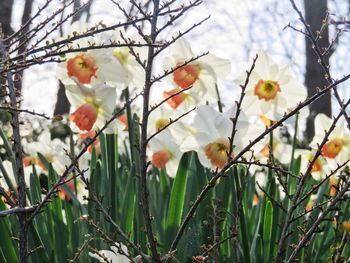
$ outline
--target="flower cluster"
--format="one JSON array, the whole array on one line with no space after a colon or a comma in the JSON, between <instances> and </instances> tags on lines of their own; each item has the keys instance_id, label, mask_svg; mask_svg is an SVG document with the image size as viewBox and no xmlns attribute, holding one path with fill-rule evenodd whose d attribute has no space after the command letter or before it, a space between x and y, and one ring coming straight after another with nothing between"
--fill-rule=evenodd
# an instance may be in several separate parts
<instances>
[{"instance_id":1,"label":"flower cluster","mask_svg":"<svg viewBox=\"0 0 350 263\"><path fill-rule=\"evenodd\" d=\"M235 95L235 89L243 89L241 103L238 97L226 98L224 103L219 99L219 79L227 76L231 69L230 61L211 54L200 54L193 52L189 42L182 36L174 35L172 39L179 38L170 45L167 53L163 58L164 77L151 88L150 105L154 105L148 116L148 159L155 169L164 170L171 177L175 177L182 155L186 152L195 151L200 162L206 169L221 170L248 145L254 140L258 139L240 159L256 162L250 169L262 186L266 182L266 176L261 176L261 164L268 164L272 156L281 166L286 166L291 162L293 154L295 160L300 158L301 173L305 172L316 153L319 145L332 122L328 117L321 115L316 117L316 134L309 147L292 147L291 140L280 135L278 130L269 136L260 136L264 131L307 98L306 88L292 75L291 64L281 65L277 63L263 51L258 51L256 61L248 77L243 74L235 79L230 88ZM78 145L94 136L96 131L104 127L107 120L111 119L116 110L121 108L125 88L130 92L140 93L144 86L144 69L141 62L146 48L136 47L100 48L105 44L125 42L126 32L116 31L107 34L103 33L73 41L68 48L87 47L87 51L75 52L68 52L63 63L58 66L58 77L63 84L69 101L72 105L69 120L72 130L78 134ZM349 159L349 135L342 118L322 148L320 156L314 162L309 172L316 181L321 179ZM38 169L47 170L37 155L38 151L59 171L63 169L68 161L63 155L55 154L65 147L61 140L50 140L48 134L44 134L39 138L40 144L33 142L26 145L24 162L26 166L33 165ZM125 142L129 137L128 117L124 113L103 131L107 133L118 133L119 152L129 154L131 149ZM70 34L86 32L88 26L80 22L73 25ZM91 154L93 147L97 155L101 152L98 139L87 149ZM133 103L131 111L141 119L140 105ZM131 43L144 43L144 40L130 37ZM285 122L290 134L296 131ZM300 110L299 116L304 119L305 112Z\"/></svg>"}]
</instances>

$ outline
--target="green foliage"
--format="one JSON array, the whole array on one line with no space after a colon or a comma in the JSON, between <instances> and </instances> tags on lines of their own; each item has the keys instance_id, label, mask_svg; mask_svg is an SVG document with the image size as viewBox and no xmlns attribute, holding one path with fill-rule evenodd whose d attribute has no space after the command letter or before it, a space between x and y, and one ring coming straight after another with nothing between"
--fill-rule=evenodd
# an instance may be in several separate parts
<instances>
[{"instance_id":1,"label":"green foliage","mask_svg":"<svg viewBox=\"0 0 350 263\"><path fill-rule=\"evenodd\" d=\"M281 234L280 226L284 223L285 213L267 196L261 197L257 205L252 202L256 194L255 179L243 165L235 165L216 184L203 201L190 222L177 248L176 259L180 262L191 262L193 256L198 256L210 249L209 255L215 257L221 262L271 262L277 255L277 245ZM91 248L110 249L103 232L114 240L126 243L116 232L114 227L96 207L95 203L89 199L83 203L72 189L63 185L69 200L55 198L48 202L44 210L36 216L29 228L29 247L32 251L28 262L64 262L68 259L73 259L85 242L89 244L81 252L78 262L95 262L88 254ZM138 152L132 149L120 154L117 135L100 135L101 155L97 157L95 149L91 154L89 182L93 191L100 198L103 205L108 211L113 219L135 243L148 253L148 244L144 229L144 224L140 206L140 197L137 180L139 175ZM150 169L147 175L151 214L154 218L153 227L161 254L166 254L184 218L194 201L212 176L210 172L201 166L197 156L193 151L183 155L174 179L169 177L164 170ZM300 258L302 262L324 262L333 256L330 247L338 248L341 241L342 232L340 224L335 226L329 222L321 224L320 232L312 238L309 245L303 249ZM0 262L17 262L18 256L15 237L18 231L18 222L15 215L0 218L0 230L2 234L0 241ZM39 158L46 168L46 173L39 175L34 166L30 178L28 192L28 203L35 204L42 200L43 186L38 176L47 177L49 189L60 177L45 156L38 154ZM309 228L313 221L307 221L307 218L317 218L322 210L316 209L296 221L286 244L286 256L290 255L292 246L300 239L301 233L298 228ZM267 173L270 180L266 187L270 195L277 199L281 198L275 180L276 174L272 171ZM325 185L318 190L315 203L323 203L329 188ZM348 219L349 204L344 203L338 217L339 223ZM300 170L300 158L296 158L290 168L291 174L298 175ZM290 192L294 192L298 178L290 175L287 179ZM215 249L210 250L217 240L228 239ZM8 176L0 161L0 169L7 182ZM138 129L133 129L131 138L138 138ZM13 158L12 150L8 145L8 160ZM346 243L343 254L349 255L350 249ZM0 210L6 210L4 202L0 199ZM309 182L305 191L309 191L313 186L313 182ZM135 256L135 251L129 247L129 251ZM297 213L304 212L302 207ZM284 204L291 205L283 199ZM309 200L305 200L304 208ZM137 119L129 120L135 123ZM337 214L333 211L331 217Z\"/></svg>"}]
</instances>

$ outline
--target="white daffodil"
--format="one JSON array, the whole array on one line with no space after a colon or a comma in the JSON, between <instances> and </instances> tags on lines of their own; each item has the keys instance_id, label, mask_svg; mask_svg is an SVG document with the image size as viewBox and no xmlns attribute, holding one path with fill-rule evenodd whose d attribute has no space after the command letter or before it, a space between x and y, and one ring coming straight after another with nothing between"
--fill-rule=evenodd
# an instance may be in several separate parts
<instances>
[{"instance_id":1,"label":"white daffodil","mask_svg":"<svg viewBox=\"0 0 350 263\"><path fill-rule=\"evenodd\" d=\"M176 144L175 140L171 134L168 130L164 130L153 138L151 140L149 143L151 162L153 166L159 169L166 169L167 173L170 177L175 177L176 173L182 154L179 148L179 144Z\"/></svg>"},{"instance_id":2,"label":"white daffodil","mask_svg":"<svg viewBox=\"0 0 350 263\"><path fill-rule=\"evenodd\" d=\"M314 163L311 169L310 173L313 178L318 181L324 179L326 176L330 171L330 169L325 159L321 156L319 156ZM301 163L300 170L303 174L304 173L309 165L311 160L314 158L315 152L313 151L302 149L297 149L295 152L295 156L297 159L299 155L301 158Z\"/></svg>"},{"instance_id":3,"label":"white daffodil","mask_svg":"<svg viewBox=\"0 0 350 263\"><path fill-rule=\"evenodd\" d=\"M132 89L136 87L137 88L142 88L144 84L145 78L145 71L136 59L135 56L137 56L141 62L147 59L147 47L132 47L133 55L129 47L117 47L112 49L112 54L115 59L117 59L129 76L126 84ZM119 43L117 42L124 43L124 41L121 36L122 35L134 43L141 44L145 44L145 42L142 38L138 36L134 37L126 37L126 31L114 30L111 37L107 38L107 45L111 38L112 38L114 42Z\"/></svg>"},{"instance_id":4,"label":"white daffodil","mask_svg":"<svg viewBox=\"0 0 350 263\"><path fill-rule=\"evenodd\" d=\"M262 189L266 191L266 188L269 182L268 179L268 173L267 169L263 168L264 169L257 170L254 172L255 180L255 188L258 195L256 197L254 194L253 199L253 204L257 204L258 200L259 202L260 197L264 196L264 191L263 193ZM283 188L280 184L278 180L274 177L271 179L274 180L277 186L277 188L279 192L279 199L282 200L285 198L285 193Z\"/></svg>"},{"instance_id":5,"label":"white daffodil","mask_svg":"<svg viewBox=\"0 0 350 263\"><path fill-rule=\"evenodd\" d=\"M211 54L206 55L188 63L187 62L200 54L194 54L188 41L183 36L182 38L177 39L175 43L170 46L170 51L171 55L167 57L164 62L164 67L167 71L180 66L185 63L187 64L175 70L171 76L172 82L176 88L187 89L193 87L187 92L194 97L200 98L200 101L217 101L217 91L216 93L217 78L225 76L230 72L231 66L229 60L219 58Z\"/></svg>"},{"instance_id":6,"label":"white daffodil","mask_svg":"<svg viewBox=\"0 0 350 263\"><path fill-rule=\"evenodd\" d=\"M233 125L231 120L234 116L235 111L233 107L226 112L222 113L218 112L210 106L205 105L200 107L196 110L192 125L195 131L193 135L185 139L180 148L183 151L188 151L192 150L197 151L199 159L202 165L209 168L223 168L227 162L227 155L230 151L230 143L229 139L231 136ZM242 114L237 121L235 138L233 144L233 156L241 150L252 140L262 133L263 129L249 123ZM261 149L261 145L257 145L252 149Z\"/></svg>"},{"instance_id":7,"label":"white daffodil","mask_svg":"<svg viewBox=\"0 0 350 263\"><path fill-rule=\"evenodd\" d=\"M124 255L128 255L128 250L126 246L120 243L114 243L116 244L115 246L111 246L111 250L100 250L99 253L100 255L93 253L89 252L89 256L93 257L101 262L106 262L107 259L109 261L107 262L116 263L128 263L130 262L129 258ZM119 252L124 251L121 253Z\"/></svg>"},{"instance_id":8,"label":"white daffodil","mask_svg":"<svg viewBox=\"0 0 350 263\"><path fill-rule=\"evenodd\" d=\"M321 150L322 156L325 158L331 169L335 169L337 166L337 164L342 164L350 159L350 132L346 126L344 117L342 117L337 123L335 128L328 137L328 141L324 144ZM330 128L332 124L332 120L324 114L318 114L315 119L315 135L311 144L311 148L318 149L317 144L321 143L325 135L325 131L326 131Z\"/></svg>"},{"instance_id":9,"label":"white daffodil","mask_svg":"<svg viewBox=\"0 0 350 263\"><path fill-rule=\"evenodd\" d=\"M195 96L188 90L182 90L181 88L177 87L176 88L164 90L163 93L163 99L167 99L166 104L171 108L174 110L187 111L192 109L203 102L203 100L198 100L201 99L197 96Z\"/></svg>"},{"instance_id":10,"label":"white daffodil","mask_svg":"<svg viewBox=\"0 0 350 263\"><path fill-rule=\"evenodd\" d=\"M256 153L255 158L259 160L267 161L269 159L270 153L271 148L272 150L272 154L274 158L278 159L281 163L286 164L290 162L291 158L292 150L292 146L289 144L282 142L280 138L278 136L274 136L272 142L272 148L270 144L270 140L269 136L268 136L263 139L264 146L260 151Z\"/></svg>"},{"instance_id":11,"label":"white daffodil","mask_svg":"<svg viewBox=\"0 0 350 263\"><path fill-rule=\"evenodd\" d=\"M277 120L281 118L285 112L295 107L300 102L305 100L307 96L307 92L304 86L296 80L293 76L289 65L281 66L277 64L263 51L259 51L255 67L251 75L245 92L246 94L242 106L245 113L249 115L264 115L271 120ZM240 85L244 83L245 79L243 77L237 81Z\"/></svg>"},{"instance_id":12,"label":"white daffodil","mask_svg":"<svg viewBox=\"0 0 350 263\"><path fill-rule=\"evenodd\" d=\"M13 197L11 193L12 190L17 191L18 187L17 182L17 178L15 177L14 170L17 168L13 167L13 166L11 162L7 160L5 160L1 162L4 169L4 171L3 172L1 168L0 171L0 187L1 187L8 193L12 200L16 202L17 201L13 199ZM30 188L30 176L32 172L32 167L24 167L24 172L26 187ZM3 196L0 196L0 198L6 202ZM5 173L7 174L8 178L5 178ZM13 188L10 188L11 184Z\"/></svg>"},{"instance_id":13,"label":"white daffodil","mask_svg":"<svg viewBox=\"0 0 350 263\"><path fill-rule=\"evenodd\" d=\"M90 131L94 127L100 128L104 126L106 121L111 118L114 110L116 98L116 92L115 88L110 87L104 84L94 85L90 88L83 85L77 83L77 85L66 85L66 92L68 99L72 106L72 110L74 111L70 116L70 120L82 131ZM106 132L114 132L114 128L113 126Z\"/></svg>"},{"instance_id":14,"label":"white daffodil","mask_svg":"<svg viewBox=\"0 0 350 263\"><path fill-rule=\"evenodd\" d=\"M59 78L66 86L74 83L73 78L81 84L105 83L106 82L111 84L126 83L130 80L129 74L120 63L113 55L113 48L94 48L84 52L77 52L67 53L65 62L59 64L57 73ZM72 42L69 46L68 50L72 49L76 49L93 46L97 46L106 41L106 39L100 39L98 38L104 35L100 35L100 34L94 37L83 38ZM88 26L80 22L76 24L73 24L69 35L73 36L79 33L85 33Z\"/></svg>"},{"instance_id":15,"label":"white daffodil","mask_svg":"<svg viewBox=\"0 0 350 263\"><path fill-rule=\"evenodd\" d=\"M31 167L31 165L35 165L36 170L40 173L41 172L47 172L47 168L38 156L37 153L42 154L49 163L51 163L56 172L60 173L65 170L65 166L69 164L70 160L65 151L63 150L69 148L69 145L58 139L51 140L51 133L47 130L43 130L42 134L38 137L37 141L29 142L23 144L25 155L23 162L25 167Z\"/></svg>"},{"instance_id":16,"label":"white daffodil","mask_svg":"<svg viewBox=\"0 0 350 263\"><path fill-rule=\"evenodd\" d=\"M148 134L151 135L156 132L163 128L170 123L170 119L175 116L174 111L168 110L166 108L162 107L158 107L157 109L153 110L149 116L148 123ZM169 129L171 127L170 125Z\"/></svg>"},{"instance_id":17,"label":"white daffodil","mask_svg":"<svg viewBox=\"0 0 350 263\"><path fill-rule=\"evenodd\" d=\"M75 195L78 201L83 204L87 204L88 202L86 198L84 197L88 197L89 193L84 182L79 178L81 177L76 177L74 181L71 177L65 180L64 188L63 185L58 188L58 195L61 200L71 201L71 196L66 190L67 187L73 195Z\"/></svg>"},{"instance_id":18,"label":"white daffodil","mask_svg":"<svg viewBox=\"0 0 350 263\"><path fill-rule=\"evenodd\" d=\"M5 161L2 161L3 167L4 168L10 182L9 183L13 185L16 189L17 184L16 182L17 180L17 178L15 178L14 169L11 162L7 160L3 160ZM32 172L32 168L30 167L24 167L24 173L25 177L26 185L29 186L30 173ZM10 189L9 188L8 184L5 178L2 174L2 172L1 171L0 180L0 185L6 190Z\"/></svg>"}]
</instances>

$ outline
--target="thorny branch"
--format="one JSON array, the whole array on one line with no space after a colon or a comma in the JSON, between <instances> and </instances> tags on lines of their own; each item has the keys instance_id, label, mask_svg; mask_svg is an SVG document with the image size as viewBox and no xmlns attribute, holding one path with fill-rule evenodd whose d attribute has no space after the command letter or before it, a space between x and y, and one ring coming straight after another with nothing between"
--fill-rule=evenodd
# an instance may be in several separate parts
<instances>
[{"instance_id":1,"label":"thorny branch","mask_svg":"<svg viewBox=\"0 0 350 263\"><path fill-rule=\"evenodd\" d=\"M26 188L25 180L23 162L22 163L23 157L20 130L20 124L18 111L11 111L12 115L12 119L11 123L13 131L13 136L15 156L18 193L18 203L20 209L26 207ZM19 225L19 240L20 262L25 263L27 262L27 255L28 251L27 244L27 230L26 213L18 213ZM7 72L6 77L10 100L10 104L12 108L17 108L17 100L15 87L13 79L13 76L11 72ZM4 41L0 38L0 50L2 59L4 59L8 56Z\"/></svg>"},{"instance_id":2,"label":"thorny branch","mask_svg":"<svg viewBox=\"0 0 350 263\"><path fill-rule=\"evenodd\" d=\"M139 185L141 196L141 203L142 211L145 223L147 237L149 242L152 255L153 262L161 262L160 256L157 249L157 243L152 227L152 219L150 213L148 195L149 195L147 187L147 170L148 166L147 153L147 136L148 119L149 105L150 95L152 84L151 76L152 78L153 61L155 57L154 51L155 51L153 46L149 46L148 51L148 55L145 73L145 83L143 97L142 122L141 127L140 150L140 154L141 172L140 176ZM159 0L153 0L153 12L151 21L150 42L152 44L156 43L156 37L157 25L159 10Z\"/></svg>"}]
</instances>

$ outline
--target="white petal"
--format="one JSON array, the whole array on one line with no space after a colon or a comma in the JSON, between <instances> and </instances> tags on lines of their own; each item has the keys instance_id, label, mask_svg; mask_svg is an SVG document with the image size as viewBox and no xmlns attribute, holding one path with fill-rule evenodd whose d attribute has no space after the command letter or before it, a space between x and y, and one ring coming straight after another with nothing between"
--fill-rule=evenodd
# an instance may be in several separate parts
<instances>
[{"instance_id":1,"label":"white petal","mask_svg":"<svg viewBox=\"0 0 350 263\"><path fill-rule=\"evenodd\" d=\"M229 74L231 70L231 64L230 60L226 59L219 58L212 54L209 54L205 56L201 58L200 57L200 61L205 63L209 65L214 71L217 77L221 77L225 76Z\"/></svg>"},{"instance_id":2,"label":"white petal","mask_svg":"<svg viewBox=\"0 0 350 263\"><path fill-rule=\"evenodd\" d=\"M82 93L78 86L74 85L66 85L65 88L66 95L73 109L75 109L85 103L85 97Z\"/></svg>"}]
</instances>

